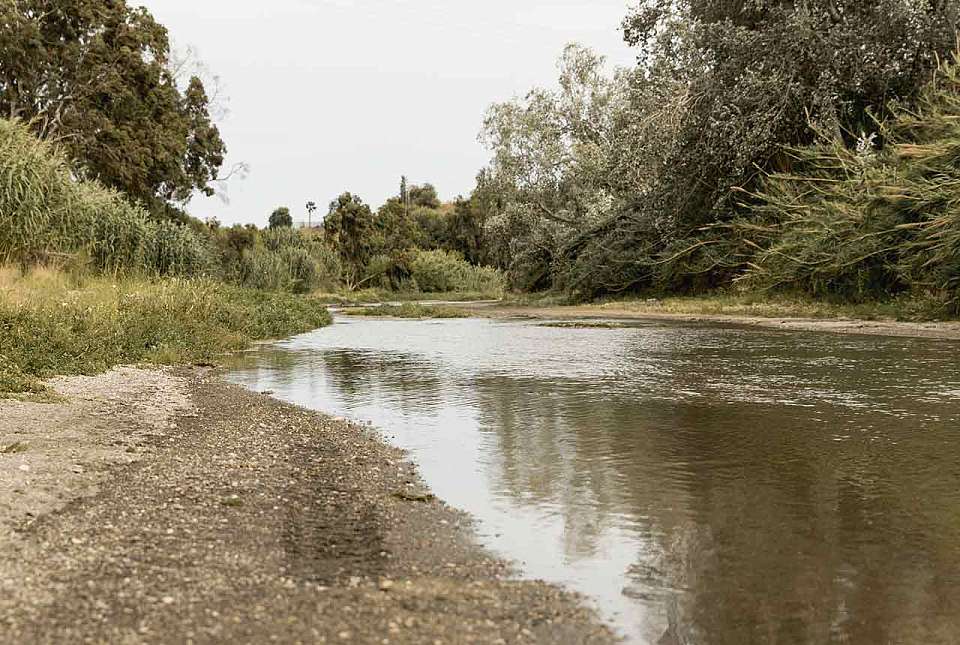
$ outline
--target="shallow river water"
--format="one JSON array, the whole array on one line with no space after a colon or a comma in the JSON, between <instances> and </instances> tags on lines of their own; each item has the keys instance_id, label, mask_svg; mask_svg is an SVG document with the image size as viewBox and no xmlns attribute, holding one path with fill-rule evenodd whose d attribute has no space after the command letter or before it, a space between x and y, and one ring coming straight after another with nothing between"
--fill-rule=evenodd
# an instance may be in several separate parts
<instances>
[{"instance_id":1,"label":"shallow river water","mask_svg":"<svg viewBox=\"0 0 960 645\"><path fill-rule=\"evenodd\" d=\"M534 321L450 320L412 321L339 317L331 327L254 351L231 375L231 380L304 406L375 424L392 443L408 450L437 496L477 517L482 543L519 564L525 576L561 583L590 597L606 619L633 643L960 643L960 343L655 323L613 329L548 327Z\"/></svg>"}]
</instances>

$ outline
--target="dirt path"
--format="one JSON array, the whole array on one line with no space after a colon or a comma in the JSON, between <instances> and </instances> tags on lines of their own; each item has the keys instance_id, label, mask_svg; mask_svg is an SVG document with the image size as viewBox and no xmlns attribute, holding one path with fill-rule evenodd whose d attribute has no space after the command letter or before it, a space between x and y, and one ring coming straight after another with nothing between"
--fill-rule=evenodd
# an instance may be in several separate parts
<instances>
[{"instance_id":1,"label":"dirt path","mask_svg":"<svg viewBox=\"0 0 960 645\"><path fill-rule=\"evenodd\" d=\"M960 341L960 322L928 322L918 323L891 321L873 321L850 319L827 319L776 317L772 318L752 316L700 314L682 314L623 308L616 305L596 305L540 307L480 304L467 304L460 307L481 316L497 318L520 317L557 320L588 320L592 319L665 321L739 325L773 329L920 338L925 338Z\"/></svg>"},{"instance_id":2,"label":"dirt path","mask_svg":"<svg viewBox=\"0 0 960 645\"><path fill-rule=\"evenodd\" d=\"M574 596L542 583L511 581L508 566L475 547L468 518L429 496L404 456L362 429L228 385L206 371L171 373L128 369L93 378L63 379L53 384L67 399L57 405L0 401L0 452L0 474L0 643L110 642L115 643L303 643L326 642L395 643L608 643L615 639Z\"/></svg>"}]
</instances>

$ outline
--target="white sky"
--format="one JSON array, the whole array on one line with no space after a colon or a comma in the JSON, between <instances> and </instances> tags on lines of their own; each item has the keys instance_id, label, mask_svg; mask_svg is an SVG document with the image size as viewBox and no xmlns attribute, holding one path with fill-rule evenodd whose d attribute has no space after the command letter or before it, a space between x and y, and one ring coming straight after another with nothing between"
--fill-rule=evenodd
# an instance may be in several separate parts
<instances>
[{"instance_id":1,"label":"white sky","mask_svg":"<svg viewBox=\"0 0 960 645\"><path fill-rule=\"evenodd\" d=\"M485 109L494 102L525 94L532 86L556 84L556 61L566 43L575 41L591 46L615 64L630 64L635 56L622 41L619 28L629 0L488 0L484 2L456 0L139 0L169 29L175 48L193 46L209 69L221 78L231 113L219 125L229 150L227 166L240 160L251 165L246 180L230 183L228 205L217 199L195 198L188 210L202 220L213 215L226 224L251 222L263 225L276 205L289 205L296 220L305 219L303 204L313 199L325 215L327 203L348 189L376 207L398 191L401 173L415 183L432 182L445 200L469 192L488 155L476 139Z\"/></svg>"}]
</instances>

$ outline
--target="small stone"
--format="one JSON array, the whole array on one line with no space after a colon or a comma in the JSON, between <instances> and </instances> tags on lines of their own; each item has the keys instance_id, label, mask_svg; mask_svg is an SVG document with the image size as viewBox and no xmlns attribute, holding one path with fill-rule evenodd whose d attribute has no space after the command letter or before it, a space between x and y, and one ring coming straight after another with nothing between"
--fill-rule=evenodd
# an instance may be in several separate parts
<instances>
[{"instance_id":1,"label":"small stone","mask_svg":"<svg viewBox=\"0 0 960 645\"><path fill-rule=\"evenodd\" d=\"M394 587L394 581L387 579L381 579L379 586L380 590L384 591L388 591Z\"/></svg>"},{"instance_id":2,"label":"small stone","mask_svg":"<svg viewBox=\"0 0 960 645\"><path fill-rule=\"evenodd\" d=\"M175 600L172 596L164 596L161 600L163 604L168 605L172 604L176 601Z\"/></svg>"},{"instance_id":3,"label":"small stone","mask_svg":"<svg viewBox=\"0 0 960 645\"><path fill-rule=\"evenodd\" d=\"M28 464L22 464L19 466L19 470L23 472L30 472L31 468Z\"/></svg>"}]
</instances>

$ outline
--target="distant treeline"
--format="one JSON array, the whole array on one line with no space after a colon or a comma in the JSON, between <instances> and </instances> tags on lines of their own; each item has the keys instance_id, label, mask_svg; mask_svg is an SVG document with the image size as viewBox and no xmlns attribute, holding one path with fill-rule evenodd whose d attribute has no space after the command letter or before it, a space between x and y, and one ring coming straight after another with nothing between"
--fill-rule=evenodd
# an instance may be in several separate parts
<instances>
[{"instance_id":1,"label":"distant treeline","mask_svg":"<svg viewBox=\"0 0 960 645\"><path fill-rule=\"evenodd\" d=\"M155 215L130 201L127 197L92 180L76 179L66 159L54 145L37 139L27 126L0 118L0 262L24 264L53 263L99 273L130 273L140 275L210 277L252 288L300 293L372 287L411 291L460 291L497 295L503 287L498 271L474 266L464 259L476 253L479 230L472 218L469 202L441 205L432 186L413 187L407 197L391 199L376 215L359 199L347 193L334 201L324 222L316 228L292 229L288 209L277 209L270 228L260 229L254 225L223 227L214 221L203 223L191 218L184 223Z\"/></svg>"},{"instance_id":2,"label":"distant treeline","mask_svg":"<svg viewBox=\"0 0 960 645\"><path fill-rule=\"evenodd\" d=\"M301 293L370 287L410 290L500 292L504 283L497 270L480 268L482 228L470 199L442 205L432 185L401 187L400 193L376 213L349 192L335 200L319 228L293 229L288 209L278 209L265 230L253 225L227 227L189 215L185 207L194 193L214 194L223 184L226 147L215 124L218 94L206 91L217 79L189 54L172 52L166 29L145 9L124 1L77 0L69 3L22 0L0 4L0 215L0 262L67 264L96 272L209 277L254 288Z\"/></svg>"}]
</instances>

